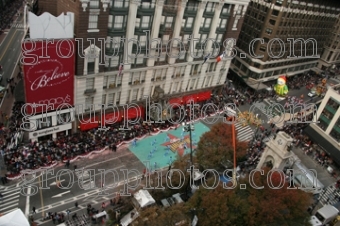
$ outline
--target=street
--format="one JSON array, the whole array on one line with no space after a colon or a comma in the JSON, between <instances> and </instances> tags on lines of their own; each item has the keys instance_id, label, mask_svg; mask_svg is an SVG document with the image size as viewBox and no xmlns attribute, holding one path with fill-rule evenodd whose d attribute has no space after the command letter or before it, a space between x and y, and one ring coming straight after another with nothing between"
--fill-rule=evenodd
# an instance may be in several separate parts
<instances>
[{"instance_id":1,"label":"street","mask_svg":"<svg viewBox=\"0 0 340 226\"><path fill-rule=\"evenodd\" d=\"M7 83L7 79L9 79L12 75L18 62L18 59L20 63L20 61L19 57L21 53L21 42L24 36L24 29L20 26L12 26L9 31L6 37L0 46L0 65L2 65L3 69L3 76L2 80L1 85L2 86L6 87ZM20 16L17 23L23 23L23 16Z\"/></svg>"}]
</instances>

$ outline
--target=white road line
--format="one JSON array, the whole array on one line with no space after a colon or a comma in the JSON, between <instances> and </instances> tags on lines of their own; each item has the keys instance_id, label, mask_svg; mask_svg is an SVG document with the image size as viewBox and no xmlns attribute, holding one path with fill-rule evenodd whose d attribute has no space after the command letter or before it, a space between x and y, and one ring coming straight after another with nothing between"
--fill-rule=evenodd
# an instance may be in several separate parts
<instances>
[{"instance_id":1,"label":"white road line","mask_svg":"<svg viewBox=\"0 0 340 226\"><path fill-rule=\"evenodd\" d=\"M10 210L9 210L1 213L4 215L8 213L12 212L18 209L18 207L14 208Z\"/></svg>"},{"instance_id":2,"label":"white road line","mask_svg":"<svg viewBox=\"0 0 340 226\"><path fill-rule=\"evenodd\" d=\"M3 198L2 200L6 201L11 200L17 198L21 197L19 196L21 195L16 195L18 196L8 198L4 197Z\"/></svg>"},{"instance_id":3,"label":"white road line","mask_svg":"<svg viewBox=\"0 0 340 226\"><path fill-rule=\"evenodd\" d=\"M30 201L31 187L28 187L27 192L26 201L25 214L28 218L28 215L29 217Z\"/></svg>"},{"instance_id":4,"label":"white road line","mask_svg":"<svg viewBox=\"0 0 340 226\"><path fill-rule=\"evenodd\" d=\"M9 208L15 207L19 204L17 203L14 204L10 206L4 207L6 208L1 208L0 211L1 213L4 209L5 210Z\"/></svg>"},{"instance_id":5,"label":"white road line","mask_svg":"<svg viewBox=\"0 0 340 226\"><path fill-rule=\"evenodd\" d=\"M15 200L7 201L3 200L1 204L1 207L5 207L7 205L15 203L18 203L19 200Z\"/></svg>"}]
</instances>

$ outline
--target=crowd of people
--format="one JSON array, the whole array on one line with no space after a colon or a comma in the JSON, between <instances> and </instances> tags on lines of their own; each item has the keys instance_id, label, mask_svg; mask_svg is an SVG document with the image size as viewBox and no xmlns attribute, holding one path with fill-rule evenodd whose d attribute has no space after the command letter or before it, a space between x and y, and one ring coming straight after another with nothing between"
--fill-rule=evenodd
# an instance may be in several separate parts
<instances>
[{"instance_id":1,"label":"crowd of people","mask_svg":"<svg viewBox=\"0 0 340 226\"><path fill-rule=\"evenodd\" d=\"M108 147L115 152L119 144L125 141L129 141L142 136L149 135L160 130L169 129L169 127L174 126L173 122L180 121L187 121L215 113L217 110L210 106L205 111L206 115L202 115L201 108L204 104L211 103L215 104L219 110L223 110L225 103L238 103L259 101L262 98L274 95L272 92L265 91L259 92L254 91L244 86L236 87L227 81L220 95L213 95L209 100L199 103L199 105L194 111L190 111L188 104L185 108L187 113L183 119L183 109L173 109L171 116L172 120L164 123L156 124L143 123L144 119L141 119L127 131L119 130L123 125L119 123L112 125L108 125L109 129L105 130L92 129L88 131L80 131L71 135L60 135L54 140L50 139L43 142L32 142L22 145L14 140L14 134L20 132L20 126L22 122L21 108L24 103L15 103L12 112L12 116L8 119L9 123L6 129L2 135L5 141L2 145L2 152L4 152L5 165L7 166L7 177L18 175L22 170L29 169L36 169L41 167L48 166L56 162L66 162L80 155L85 155L93 151ZM250 165L259 159L259 154L263 151L264 145L263 141L270 131L263 131L260 135L256 135L256 144L253 144L250 153L248 162ZM302 79L309 79L309 74L302 75ZM194 112L195 116L191 116L192 112Z\"/></svg>"},{"instance_id":2,"label":"crowd of people","mask_svg":"<svg viewBox=\"0 0 340 226\"><path fill-rule=\"evenodd\" d=\"M2 6L1 10L0 19L0 35L3 31L4 30L10 28L12 21L13 23L13 18L17 13L18 15L18 10L19 10L23 3L23 0L13 0L9 1L5 1L7 2L6 5Z\"/></svg>"},{"instance_id":3,"label":"crowd of people","mask_svg":"<svg viewBox=\"0 0 340 226\"><path fill-rule=\"evenodd\" d=\"M185 109L187 113L183 119L183 110L179 109L173 109L172 115L172 122L168 121L164 123L154 124L143 123L144 119L140 119L139 122L131 126L129 130L119 130L124 126L123 123L116 123L113 125L108 125L109 129L105 130L92 129L88 131L80 131L71 135L60 135L54 140L50 139L43 142L34 141L23 145L14 141L14 134L20 132L20 125L22 122L21 108L24 103L15 103L12 111L12 115L9 119L8 126L3 134L4 143L2 149L4 156L5 165L7 166L7 177L18 175L22 170L29 169L35 169L48 166L56 162L69 162L69 160L81 155L85 155L92 151L102 149L106 146L115 152L119 144L125 141L129 141L135 138L141 137L157 131L167 129L172 126L174 126L173 122L180 121L187 121L201 117L201 106L206 103L214 103L219 105L216 100L212 99L207 101L199 103L200 107L195 107L195 116L192 116L188 105ZM215 113L214 107L210 107L204 112L211 114ZM221 104L220 109L224 108Z\"/></svg>"}]
</instances>

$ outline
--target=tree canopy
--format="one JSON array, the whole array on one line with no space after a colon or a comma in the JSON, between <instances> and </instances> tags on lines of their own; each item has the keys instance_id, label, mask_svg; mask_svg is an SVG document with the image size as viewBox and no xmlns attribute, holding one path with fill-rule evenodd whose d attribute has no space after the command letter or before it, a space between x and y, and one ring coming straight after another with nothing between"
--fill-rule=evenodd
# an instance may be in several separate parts
<instances>
[{"instance_id":1,"label":"tree canopy","mask_svg":"<svg viewBox=\"0 0 340 226\"><path fill-rule=\"evenodd\" d=\"M198 213L200 225L247 225L251 226L270 225L308 225L308 219L309 215L307 211L308 207L311 203L311 195L300 190L296 189L288 189L288 185L285 181L285 177L276 172L270 173L269 169L264 169L264 176L259 173L255 173L253 178L247 178L241 179L235 189L225 189L221 183L216 189L210 190L200 188L189 201L187 205L193 208L198 208L205 209L203 213ZM240 189L239 184L245 184L247 189ZM259 187L263 186L263 189L256 189L251 186L255 185ZM280 189L273 189L276 187Z\"/></svg>"},{"instance_id":2,"label":"tree canopy","mask_svg":"<svg viewBox=\"0 0 340 226\"><path fill-rule=\"evenodd\" d=\"M197 160L201 166L207 169L223 169L223 167L233 162L233 158L234 154L232 138L232 126L225 123L220 123L213 126L210 131L202 135L198 144L196 154ZM236 154L238 162L245 157L247 148L247 142L240 142L236 141Z\"/></svg>"}]
</instances>

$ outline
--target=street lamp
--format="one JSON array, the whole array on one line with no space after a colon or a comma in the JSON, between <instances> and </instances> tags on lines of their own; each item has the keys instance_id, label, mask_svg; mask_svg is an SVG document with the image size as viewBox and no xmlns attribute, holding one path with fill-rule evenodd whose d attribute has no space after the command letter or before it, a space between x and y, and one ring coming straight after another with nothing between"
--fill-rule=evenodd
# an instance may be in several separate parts
<instances>
[{"instance_id":1,"label":"street lamp","mask_svg":"<svg viewBox=\"0 0 340 226\"><path fill-rule=\"evenodd\" d=\"M193 163L192 156L192 131L194 131L194 124L193 126L190 122L190 124L186 124L185 122L182 123L183 127L183 131L185 132L189 132L190 140L190 160L191 164Z\"/></svg>"},{"instance_id":2,"label":"street lamp","mask_svg":"<svg viewBox=\"0 0 340 226\"><path fill-rule=\"evenodd\" d=\"M186 124L186 122L184 122L182 123L183 127L183 131L185 132L189 132L190 140L190 162L191 166L193 165L192 152L193 154L192 149L192 131L194 131L194 124L193 126L190 122L190 124ZM188 198L188 192L190 184L190 180L188 180L188 183L186 191L187 195ZM194 178L193 170L194 169L190 168L191 169L190 174L191 174L190 178Z\"/></svg>"}]
</instances>

